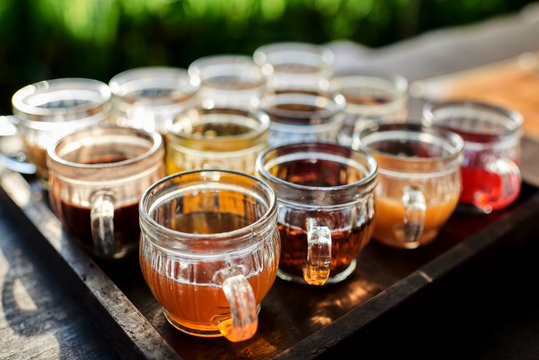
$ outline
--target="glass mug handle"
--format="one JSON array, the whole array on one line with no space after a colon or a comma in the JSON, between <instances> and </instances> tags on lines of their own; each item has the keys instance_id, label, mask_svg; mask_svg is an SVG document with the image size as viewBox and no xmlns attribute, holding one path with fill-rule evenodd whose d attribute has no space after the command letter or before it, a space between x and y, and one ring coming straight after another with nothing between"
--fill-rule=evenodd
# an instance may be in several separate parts
<instances>
[{"instance_id":1,"label":"glass mug handle","mask_svg":"<svg viewBox=\"0 0 539 360\"><path fill-rule=\"evenodd\" d=\"M24 174L33 174L36 172L36 168L34 164L21 160L21 155L25 158L21 145L12 141L8 144L7 141L14 140L14 136L18 133L17 127L18 119L13 115L9 115L7 116L0 116L0 141L4 142L1 147L3 151L0 151L0 164L11 170Z\"/></svg>"},{"instance_id":2,"label":"glass mug handle","mask_svg":"<svg viewBox=\"0 0 539 360\"><path fill-rule=\"evenodd\" d=\"M327 281L330 275L331 255L331 244L332 242L330 229L326 226L321 226L317 224L318 220L314 218L307 218L307 262L303 272L305 281L310 285L324 285Z\"/></svg>"},{"instance_id":3,"label":"glass mug handle","mask_svg":"<svg viewBox=\"0 0 539 360\"><path fill-rule=\"evenodd\" d=\"M402 201L404 205L404 218L403 241L406 243L416 242L421 235L422 234L425 222L426 204L425 198L422 192L417 187L411 186L405 186L403 189Z\"/></svg>"},{"instance_id":4,"label":"glass mug handle","mask_svg":"<svg viewBox=\"0 0 539 360\"><path fill-rule=\"evenodd\" d=\"M91 210L90 216L91 220L91 229L94 247L97 252L106 256L114 254L114 199L111 192L106 190L102 190L94 193L90 198Z\"/></svg>"},{"instance_id":5,"label":"glass mug handle","mask_svg":"<svg viewBox=\"0 0 539 360\"><path fill-rule=\"evenodd\" d=\"M521 175L519 167L515 162L508 158L504 157L500 157L488 162L485 167L490 172L497 174L501 179L501 190L499 196L493 199L490 194L479 191L474 194L474 202L475 206L485 213L489 214L492 210L492 202L503 202L507 199L511 199L515 197L520 190Z\"/></svg>"},{"instance_id":6,"label":"glass mug handle","mask_svg":"<svg viewBox=\"0 0 539 360\"><path fill-rule=\"evenodd\" d=\"M222 335L230 341L235 342L246 340L252 337L256 332L258 324L258 312L255 297L252 288L240 267L230 267L218 271L214 276L214 280L217 284L221 285L230 307L231 317L227 317L217 316L213 319Z\"/></svg>"},{"instance_id":7,"label":"glass mug handle","mask_svg":"<svg viewBox=\"0 0 539 360\"><path fill-rule=\"evenodd\" d=\"M360 148L360 133L364 130L376 126L377 122L372 118L358 116L355 120L354 125L354 127L352 137L352 143L351 145L352 149L356 149Z\"/></svg>"}]
</instances>

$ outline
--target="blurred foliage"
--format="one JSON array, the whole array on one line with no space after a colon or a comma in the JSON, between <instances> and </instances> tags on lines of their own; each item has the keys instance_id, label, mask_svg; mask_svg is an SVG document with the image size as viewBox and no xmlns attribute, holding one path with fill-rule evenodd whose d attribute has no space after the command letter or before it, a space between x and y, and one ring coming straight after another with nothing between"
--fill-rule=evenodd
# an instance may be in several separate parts
<instances>
[{"instance_id":1,"label":"blurred foliage","mask_svg":"<svg viewBox=\"0 0 539 360\"><path fill-rule=\"evenodd\" d=\"M254 49L263 44L278 41L301 41L319 43L340 39L348 39L373 47L381 46L415 35L432 28L469 23L496 15L518 10L531 1L527 0L0 0L0 112L11 112L10 100L14 91L23 86L41 80L62 77L88 77L106 82L118 72L138 66L161 65L185 67L198 57L220 53L238 53L251 54Z\"/></svg>"}]
</instances>

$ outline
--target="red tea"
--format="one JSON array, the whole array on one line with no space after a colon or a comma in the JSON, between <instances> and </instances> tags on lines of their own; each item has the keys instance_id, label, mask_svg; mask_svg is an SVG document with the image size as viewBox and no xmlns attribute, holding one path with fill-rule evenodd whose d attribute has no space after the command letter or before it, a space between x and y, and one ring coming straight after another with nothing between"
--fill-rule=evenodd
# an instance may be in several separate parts
<instances>
[{"instance_id":1,"label":"red tea","mask_svg":"<svg viewBox=\"0 0 539 360\"><path fill-rule=\"evenodd\" d=\"M490 208L493 210L500 208L514 201L519 196L519 191L515 191L509 196L504 196L504 185L502 178L498 173L489 172L486 168L461 167L462 182L463 186L460 198L461 202L469 204L475 204L483 208ZM520 189L520 177L508 175L508 184L505 185L516 189Z\"/></svg>"}]
</instances>

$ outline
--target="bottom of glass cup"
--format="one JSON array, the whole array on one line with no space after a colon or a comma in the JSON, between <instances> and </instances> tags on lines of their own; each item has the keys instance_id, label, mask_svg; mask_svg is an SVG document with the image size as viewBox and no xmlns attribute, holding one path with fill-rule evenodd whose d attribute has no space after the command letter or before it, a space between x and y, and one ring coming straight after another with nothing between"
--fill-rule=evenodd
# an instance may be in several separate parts
<instances>
[{"instance_id":1,"label":"bottom of glass cup","mask_svg":"<svg viewBox=\"0 0 539 360\"><path fill-rule=\"evenodd\" d=\"M224 336L215 325L215 329L210 328L200 329L194 329L196 328L186 326L174 320L172 316L165 310L163 310L164 315L166 319L172 326L181 331L190 335L202 337L219 337Z\"/></svg>"},{"instance_id":2,"label":"bottom of glass cup","mask_svg":"<svg viewBox=\"0 0 539 360\"><path fill-rule=\"evenodd\" d=\"M373 239L378 242L385 245L395 248L412 250L426 245L434 241L439 233L439 229L432 229L428 231L424 231L417 241L409 242L405 242L394 238L380 237L375 237L373 234Z\"/></svg>"},{"instance_id":3,"label":"bottom of glass cup","mask_svg":"<svg viewBox=\"0 0 539 360\"><path fill-rule=\"evenodd\" d=\"M214 325L206 323L202 324L198 323L196 324L194 323L190 326L181 323L177 321L170 315L166 309L163 309L163 313L166 319L172 326L181 331L190 335L201 337L220 337L224 336L220 331L217 325ZM257 314L259 314L261 309L261 304L257 304Z\"/></svg>"},{"instance_id":4,"label":"bottom of glass cup","mask_svg":"<svg viewBox=\"0 0 539 360\"><path fill-rule=\"evenodd\" d=\"M330 275L327 281L324 285L331 284L339 283L347 278L353 273L356 268L356 259L353 259L348 266L342 271L334 276ZM299 276L290 274L285 272L278 268L277 276L281 279L287 281L308 285L304 278Z\"/></svg>"}]
</instances>

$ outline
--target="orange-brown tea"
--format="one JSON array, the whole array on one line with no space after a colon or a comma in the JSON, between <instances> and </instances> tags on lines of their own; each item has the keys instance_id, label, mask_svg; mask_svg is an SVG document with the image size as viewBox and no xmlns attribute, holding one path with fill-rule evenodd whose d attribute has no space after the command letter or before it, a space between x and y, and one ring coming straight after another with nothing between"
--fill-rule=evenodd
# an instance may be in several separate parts
<instances>
[{"instance_id":1,"label":"orange-brown tea","mask_svg":"<svg viewBox=\"0 0 539 360\"><path fill-rule=\"evenodd\" d=\"M456 192L438 203L426 203L425 219L423 231L417 240L412 243L405 243L398 240L402 235L402 231L405 213L405 208L402 202L396 199L383 196L377 195L375 203L375 215L373 237L380 242L390 246L401 248L415 248L426 244L432 241L437 235L441 227L449 218L453 212L458 202L460 193Z\"/></svg>"},{"instance_id":2,"label":"orange-brown tea","mask_svg":"<svg viewBox=\"0 0 539 360\"><path fill-rule=\"evenodd\" d=\"M179 329L190 334L210 337L222 335L219 330L226 326L231 320L230 306L221 286L215 283L213 277L215 272L227 265L223 259L216 260L212 258L198 261L179 260L171 261L171 257L167 257L160 254L154 254L151 261L141 252L140 262L143 275L153 294L158 301L164 308L169 321ZM232 213L193 212L185 214L180 214L173 218L166 226L172 229L183 232L197 234L209 234L227 232L250 225L252 221ZM263 247L258 251L247 254L242 260L251 271L246 277L252 288L256 303L260 303L273 284L277 272L278 262L274 261L272 267L253 266L259 257L263 256ZM196 250L196 243L192 246Z\"/></svg>"}]
</instances>

